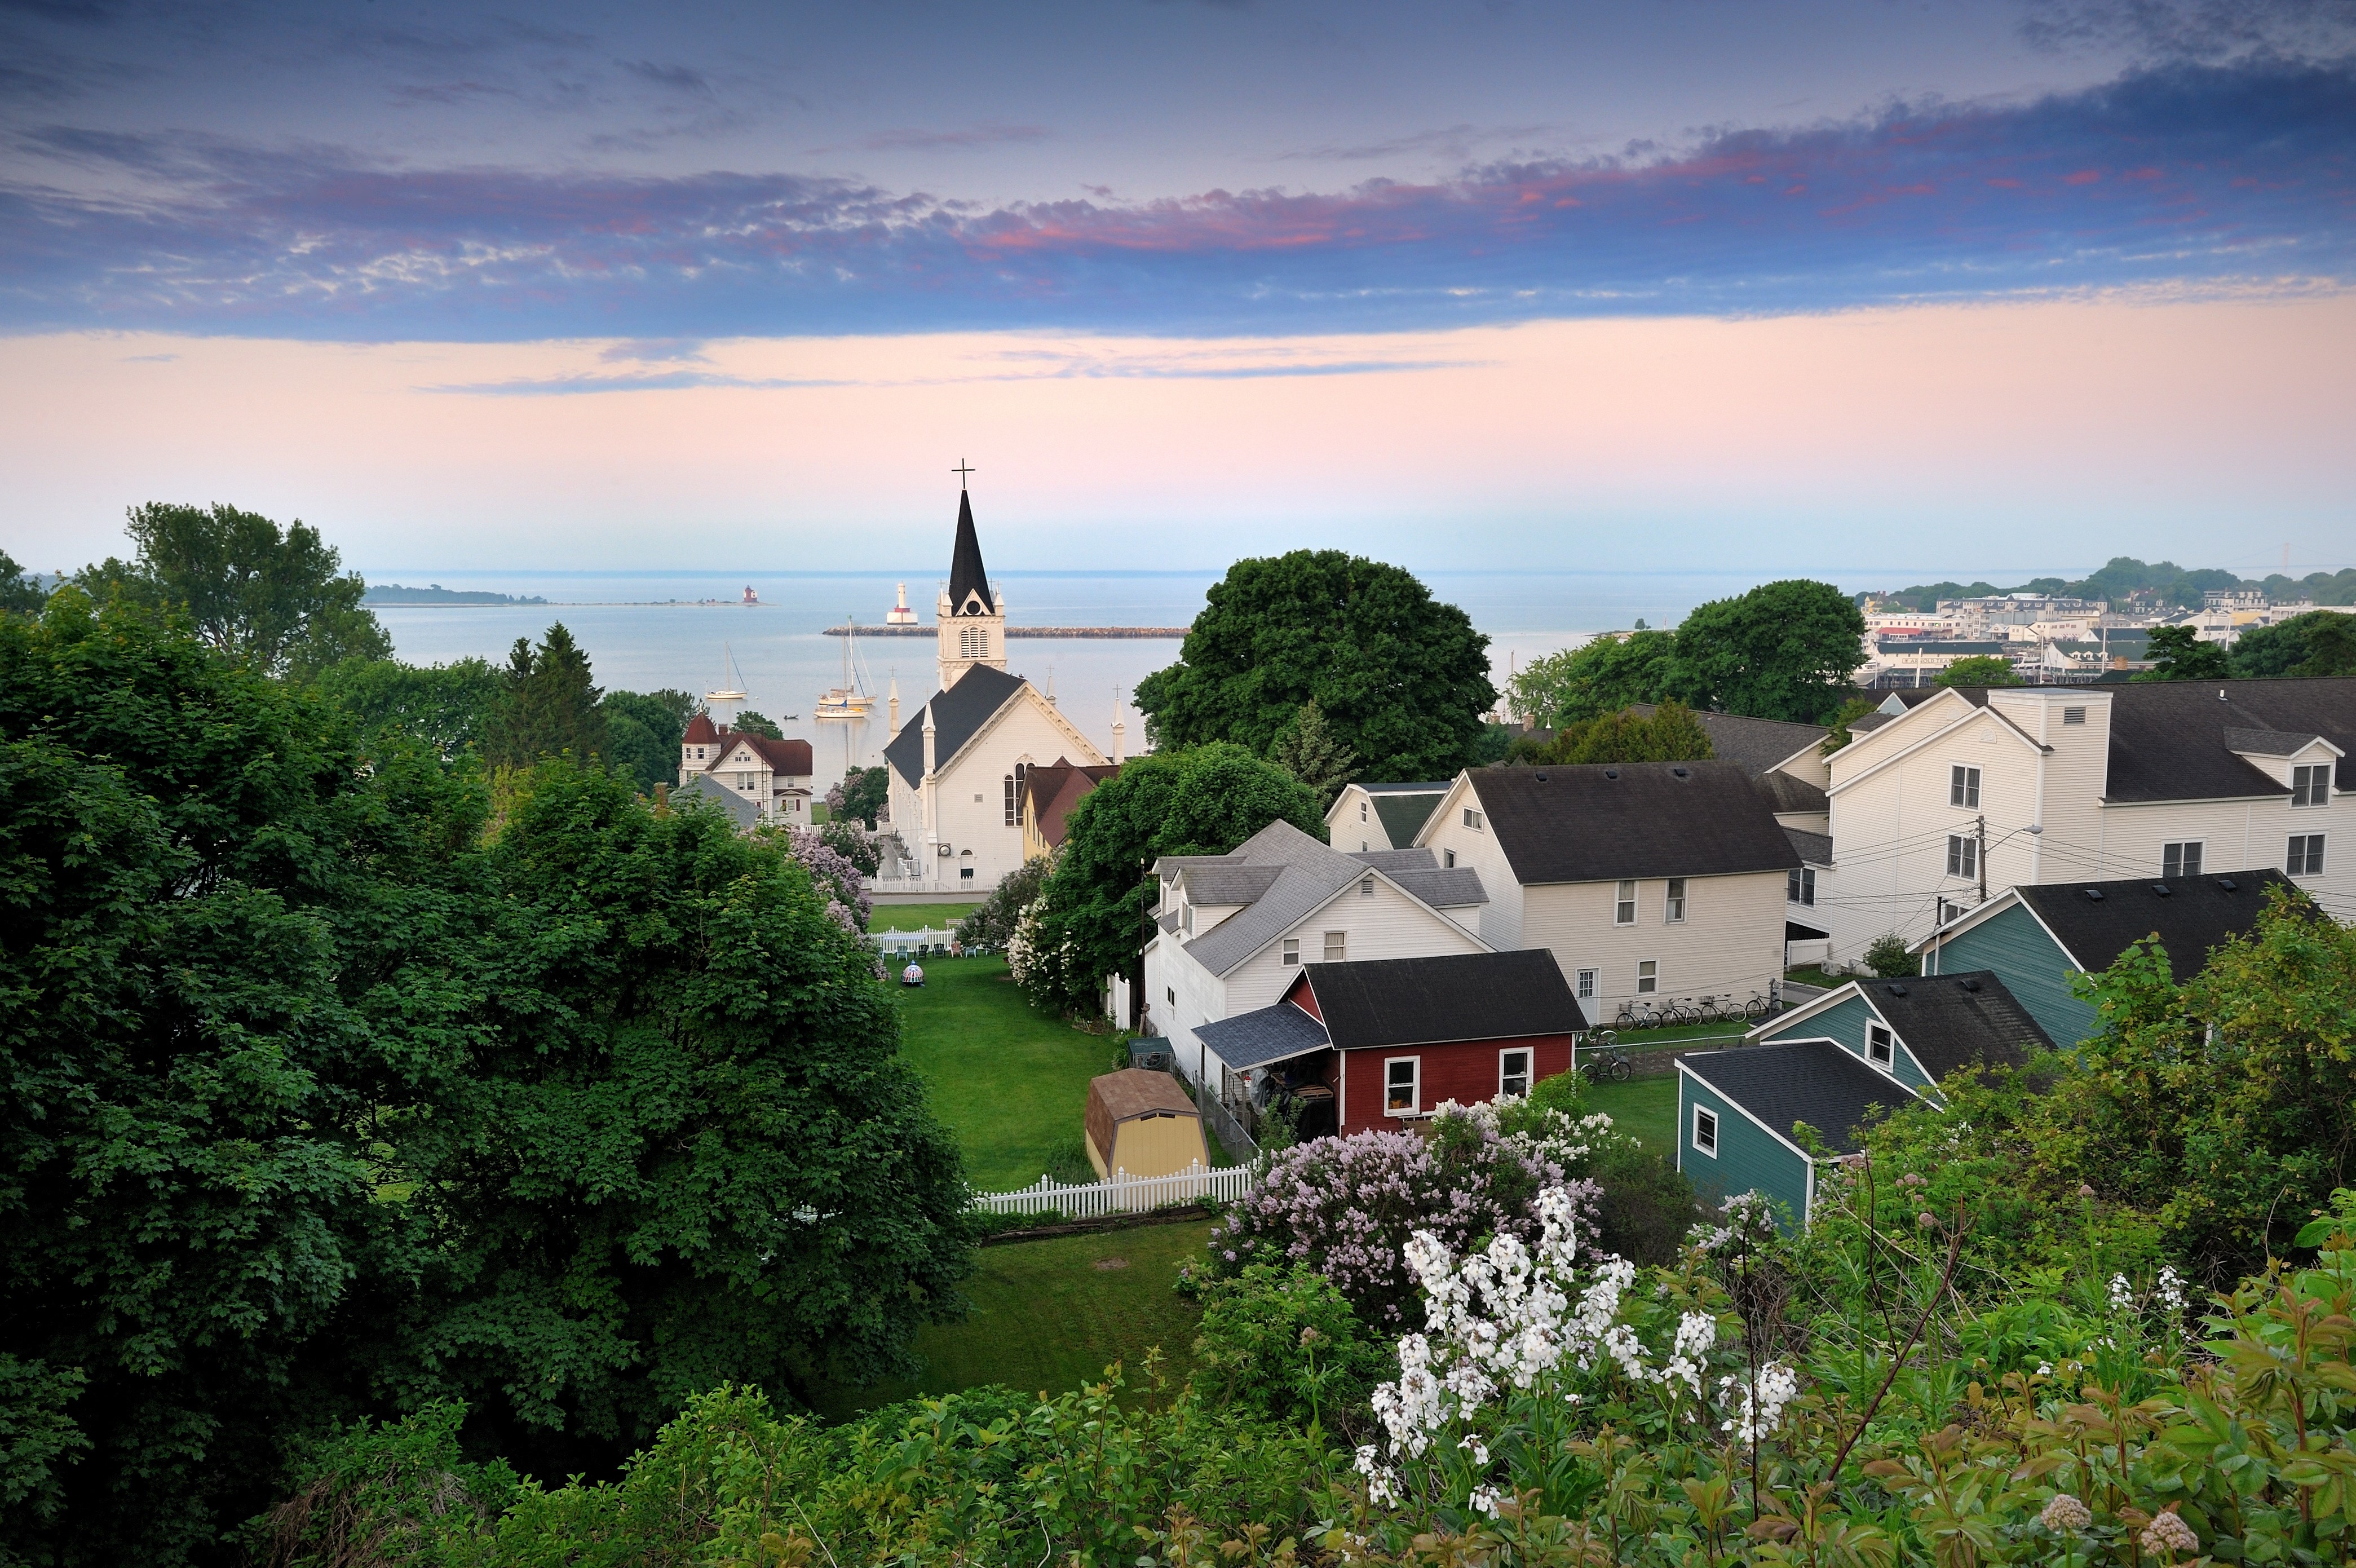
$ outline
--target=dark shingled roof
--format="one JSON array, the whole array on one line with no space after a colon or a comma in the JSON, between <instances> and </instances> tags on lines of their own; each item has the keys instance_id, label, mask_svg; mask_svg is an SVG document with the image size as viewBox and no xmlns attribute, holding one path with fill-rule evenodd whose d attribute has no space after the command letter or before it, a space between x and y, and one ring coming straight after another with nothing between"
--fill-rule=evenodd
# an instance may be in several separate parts
<instances>
[{"instance_id":1,"label":"dark shingled roof","mask_svg":"<svg viewBox=\"0 0 2356 1568\"><path fill-rule=\"evenodd\" d=\"M1855 1153L1862 1146L1855 1133L1869 1120L1874 1107L1894 1112L1917 1099L1909 1090L1831 1041L1811 1040L1684 1055L1678 1065L1779 1135L1793 1142L1793 1124L1804 1121L1820 1135L1827 1147L1841 1154Z\"/></svg>"},{"instance_id":2,"label":"dark shingled roof","mask_svg":"<svg viewBox=\"0 0 2356 1568\"><path fill-rule=\"evenodd\" d=\"M1240 1071L1330 1047L1327 1032L1316 1019L1288 1001L1280 1003L1195 1027L1194 1034L1204 1046L1229 1068Z\"/></svg>"},{"instance_id":3,"label":"dark shingled roof","mask_svg":"<svg viewBox=\"0 0 2356 1568\"><path fill-rule=\"evenodd\" d=\"M2209 952L2233 934L2251 931L2265 903L2266 888L2286 880L2280 871L2270 869L2214 874L2164 884L2158 877L2019 886L2013 889L2062 943L2074 963L2090 973L2108 969L2129 945L2157 932L2167 951L2176 982L2186 983L2204 966ZM2161 885L2170 889L2165 897L2155 890ZM2100 900L2087 897L2089 889L2102 893Z\"/></svg>"},{"instance_id":4,"label":"dark shingled roof","mask_svg":"<svg viewBox=\"0 0 2356 1568\"><path fill-rule=\"evenodd\" d=\"M1832 836L1787 827L1783 831L1787 841L1803 862L1829 867L1834 865Z\"/></svg>"},{"instance_id":5,"label":"dark shingled roof","mask_svg":"<svg viewBox=\"0 0 2356 1568\"><path fill-rule=\"evenodd\" d=\"M982 664L969 667L951 688L937 693L904 725L897 736L884 748L885 758L911 788L921 784L924 760L923 726L927 708L933 714L937 766L943 765L1025 685L1023 679Z\"/></svg>"},{"instance_id":6,"label":"dark shingled roof","mask_svg":"<svg viewBox=\"0 0 2356 1568\"><path fill-rule=\"evenodd\" d=\"M948 590L952 616L995 614L995 603L983 565L968 493L961 491ZM971 602L978 595L979 604Z\"/></svg>"},{"instance_id":7,"label":"dark shingled roof","mask_svg":"<svg viewBox=\"0 0 2356 1568\"><path fill-rule=\"evenodd\" d=\"M1118 775L1118 765L1074 765L1060 757L1055 764L1033 766L1025 775L1024 789L1033 820L1044 843L1058 848L1065 840L1065 822L1071 810L1100 783Z\"/></svg>"},{"instance_id":8,"label":"dark shingled roof","mask_svg":"<svg viewBox=\"0 0 2356 1568\"><path fill-rule=\"evenodd\" d=\"M1387 834L1395 847L1411 845L1449 787L1442 784L1410 791L1376 787L1371 790L1374 811L1382 822Z\"/></svg>"},{"instance_id":9,"label":"dark shingled roof","mask_svg":"<svg viewBox=\"0 0 2356 1568\"><path fill-rule=\"evenodd\" d=\"M1469 776L1487 819L1519 882L1525 885L1641 877L1695 876L1787 869L1802 864L1772 812L1738 765L1715 761L1474 768Z\"/></svg>"},{"instance_id":10,"label":"dark shingled roof","mask_svg":"<svg viewBox=\"0 0 2356 1568\"><path fill-rule=\"evenodd\" d=\"M2052 1047L2051 1039L1992 972L1971 972L1953 974L1861 981L1860 992L1935 1082L1963 1066L2015 1067L2026 1065L2030 1049Z\"/></svg>"},{"instance_id":11,"label":"dark shingled roof","mask_svg":"<svg viewBox=\"0 0 2356 1568\"><path fill-rule=\"evenodd\" d=\"M1752 780L1753 786L1767 801L1772 811L1825 813L1829 810L1827 795L1822 788L1786 773L1772 771L1758 775Z\"/></svg>"},{"instance_id":12,"label":"dark shingled roof","mask_svg":"<svg viewBox=\"0 0 2356 1568\"><path fill-rule=\"evenodd\" d=\"M691 777L686 784L669 794L669 799L674 805L685 805L691 799L715 804L726 812L738 828L749 830L758 823L760 805L758 801L720 783L707 773L700 773Z\"/></svg>"},{"instance_id":13,"label":"dark shingled roof","mask_svg":"<svg viewBox=\"0 0 2356 1568\"><path fill-rule=\"evenodd\" d=\"M1762 775L1781 762L1822 741L1829 731L1824 726L1697 710L1692 715L1710 739L1714 758L1732 762L1754 777ZM1631 711L1647 718L1656 710L1655 703L1632 704Z\"/></svg>"},{"instance_id":14,"label":"dark shingled roof","mask_svg":"<svg viewBox=\"0 0 2356 1568\"><path fill-rule=\"evenodd\" d=\"M1550 950L1522 950L1304 965L1306 980L1333 1045L1344 1049L1579 1033L1589 1026Z\"/></svg>"}]
</instances>

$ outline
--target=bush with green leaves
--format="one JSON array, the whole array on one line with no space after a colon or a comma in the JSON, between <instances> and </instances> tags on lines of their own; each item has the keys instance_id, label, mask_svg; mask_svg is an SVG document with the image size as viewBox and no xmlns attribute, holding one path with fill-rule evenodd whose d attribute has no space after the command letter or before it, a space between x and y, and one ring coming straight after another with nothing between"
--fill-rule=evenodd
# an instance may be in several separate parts
<instances>
[{"instance_id":1,"label":"bush with green leaves","mask_svg":"<svg viewBox=\"0 0 2356 1568\"><path fill-rule=\"evenodd\" d=\"M1316 1437L1330 1433L1353 1443L1370 1427L1369 1394L1393 1361L1389 1342L1369 1336L1344 1297L1325 1276L1302 1264L1280 1265L1255 1262L1228 1276L1189 1269L1180 1287L1198 1297L1203 1308L1192 1386L1195 1397L1221 1409L1302 1429Z\"/></svg>"},{"instance_id":2,"label":"bush with green leaves","mask_svg":"<svg viewBox=\"0 0 2356 1568\"><path fill-rule=\"evenodd\" d=\"M1921 960L1910 950L1909 944L1903 937L1895 933L1885 933L1869 944L1861 956L1862 962L1874 975L1884 978L1896 978L1918 975Z\"/></svg>"},{"instance_id":3,"label":"bush with green leaves","mask_svg":"<svg viewBox=\"0 0 2356 1568\"><path fill-rule=\"evenodd\" d=\"M1037 901L1054 870L1056 856L1052 853L1026 860L1023 865L1005 874L984 901L958 922L958 940L967 948L979 947L1003 950L1012 937L1023 911Z\"/></svg>"}]
</instances>

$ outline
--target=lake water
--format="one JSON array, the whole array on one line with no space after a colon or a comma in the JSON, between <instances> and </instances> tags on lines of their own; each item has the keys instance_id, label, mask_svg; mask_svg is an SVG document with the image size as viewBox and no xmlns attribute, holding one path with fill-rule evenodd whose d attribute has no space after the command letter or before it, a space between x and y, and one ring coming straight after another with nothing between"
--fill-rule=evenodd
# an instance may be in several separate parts
<instances>
[{"instance_id":1,"label":"lake water","mask_svg":"<svg viewBox=\"0 0 2356 1568\"><path fill-rule=\"evenodd\" d=\"M818 723L809 718L819 693L840 682L844 641L822 633L849 618L877 625L893 604L899 577L884 575L757 575L607 573L481 574L388 571L370 575L375 581L542 596L547 606L377 608L402 660L435 664L471 655L500 662L517 637L539 638L552 620L564 623L587 652L601 687L640 691L669 687L701 693L723 686L723 657L733 657L752 707L814 743L822 789L852 766L873 766L889 737L882 701L867 721ZM1436 596L1462 607L1491 641L1494 682L1502 688L1510 667L1614 628L1674 625L1695 605L1751 587L1756 574L1676 573L1421 573ZM1182 626L1192 620L1216 573L1076 574L991 573L1012 626ZM1126 701L1139 679L1178 657L1175 639L1008 639L1009 670L1055 693L1062 711L1108 751L1117 700L1132 751L1142 744L1141 718ZM855 648L862 683L881 697L896 676L905 719L934 690L933 641L929 639L861 639ZM937 581L906 577L910 604L929 623ZM760 596L755 607L736 603L748 585Z\"/></svg>"}]
</instances>

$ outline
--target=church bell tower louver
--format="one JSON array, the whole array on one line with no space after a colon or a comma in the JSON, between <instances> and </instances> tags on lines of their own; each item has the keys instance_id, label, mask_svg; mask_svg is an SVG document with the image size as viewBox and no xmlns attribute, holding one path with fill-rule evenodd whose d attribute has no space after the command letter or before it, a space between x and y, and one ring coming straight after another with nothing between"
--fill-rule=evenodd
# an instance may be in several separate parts
<instances>
[{"instance_id":1,"label":"church bell tower louver","mask_svg":"<svg viewBox=\"0 0 2356 1568\"><path fill-rule=\"evenodd\" d=\"M948 585L937 603L937 664L940 688L946 692L969 669L978 664L1002 671L1005 667L1005 616L1002 596L992 592L986 575L968 493L961 488L951 572Z\"/></svg>"}]
</instances>

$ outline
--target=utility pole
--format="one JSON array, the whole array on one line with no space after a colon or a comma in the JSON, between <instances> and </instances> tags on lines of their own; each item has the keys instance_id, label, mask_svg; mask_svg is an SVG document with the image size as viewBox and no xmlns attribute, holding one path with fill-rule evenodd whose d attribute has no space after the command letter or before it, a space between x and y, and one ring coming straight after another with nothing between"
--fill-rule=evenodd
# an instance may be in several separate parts
<instances>
[{"instance_id":1,"label":"utility pole","mask_svg":"<svg viewBox=\"0 0 2356 1568\"><path fill-rule=\"evenodd\" d=\"M1976 817L1976 830L1977 843L1976 862L1978 902L1983 905L1987 901L1987 850L1985 814Z\"/></svg>"}]
</instances>

